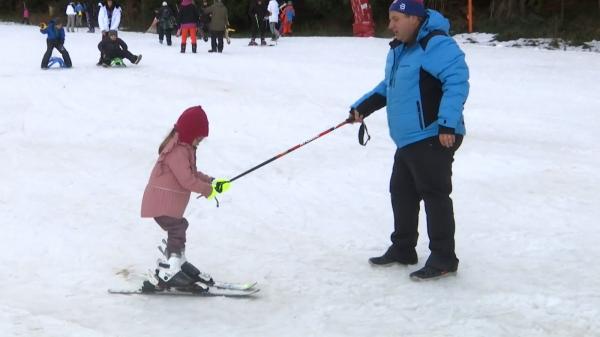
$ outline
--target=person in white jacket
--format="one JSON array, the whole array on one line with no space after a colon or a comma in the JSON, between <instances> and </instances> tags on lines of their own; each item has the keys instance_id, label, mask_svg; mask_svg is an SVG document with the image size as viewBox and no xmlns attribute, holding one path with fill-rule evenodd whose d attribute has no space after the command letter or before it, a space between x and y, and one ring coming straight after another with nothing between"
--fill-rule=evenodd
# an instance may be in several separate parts
<instances>
[{"instance_id":1,"label":"person in white jacket","mask_svg":"<svg viewBox=\"0 0 600 337\"><path fill-rule=\"evenodd\" d=\"M278 29L277 30L277 25L279 18L279 5L277 1L275 0L270 0L267 10L269 11L269 24L270 30L272 34L272 39L273 41L277 41L280 35Z\"/></svg>"},{"instance_id":2,"label":"person in white jacket","mask_svg":"<svg viewBox=\"0 0 600 337\"><path fill-rule=\"evenodd\" d=\"M108 38L108 31L118 31L120 23L121 15L122 10L119 4L112 0L107 0L105 4L101 4L98 14L98 26L102 33L102 41ZM97 64L98 66L102 66L102 55L100 55L100 58Z\"/></svg>"},{"instance_id":3,"label":"person in white jacket","mask_svg":"<svg viewBox=\"0 0 600 337\"><path fill-rule=\"evenodd\" d=\"M74 32L75 30L75 20L76 14L73 2L71 2L67 5L66 9L67 21L67 32Z\"/></svg>"},{"instance_id":4,"label":"person in white jacket","mask_svg":"<svg viewBox=\"0 0 600 337\"><path fill-rule=\"evenodd\" d=\"M113 30L118 30L120 24L121 14L122 11L120 5L116 3L112 0L107 0L105 4L100 8L98 15L98 23L99 27L103 34L103 36L107 34L108 31Z\"/></svg>"}]
</instances>

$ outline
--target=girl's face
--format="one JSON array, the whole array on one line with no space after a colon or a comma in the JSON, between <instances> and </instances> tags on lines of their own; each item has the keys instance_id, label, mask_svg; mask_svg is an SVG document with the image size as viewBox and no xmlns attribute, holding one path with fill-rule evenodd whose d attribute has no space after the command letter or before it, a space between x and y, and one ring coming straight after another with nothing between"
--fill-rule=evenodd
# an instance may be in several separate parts
<instances>
[{"instance_id":1,"label":"girl's face","mask_svg":"<svg viewBox=\"0 0 600 337\"><path fill-rule=\"evenodd\" d=\"M203 137L199 137L195 139L193 143L193 146L196 147L198 146L200 142L205 138Z\"/></svg>"}]
</instances>

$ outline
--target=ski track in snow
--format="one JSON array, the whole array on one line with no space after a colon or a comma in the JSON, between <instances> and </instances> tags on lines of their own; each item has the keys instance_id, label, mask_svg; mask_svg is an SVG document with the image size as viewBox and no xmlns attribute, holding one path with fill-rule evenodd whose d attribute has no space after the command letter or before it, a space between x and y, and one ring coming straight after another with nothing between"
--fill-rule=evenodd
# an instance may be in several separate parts
<instances>
[{"instance_id":1,"label":"ski track in snow","mask_svg":"<svg viewBox=\"0 0 600 337\"><path fill-rule=\"evenodd\" d=\"M40 71L39 64L45 49L45 37L33 26L0 24L0 40L12 49L0 61L0 158L0 204L3 246L0 297L0 336L12 336L337 336L597 336L600 328L599 245L599 118L600 56L596 53L491 47L462 43L471 72L471 93L465 109L468 136L456 156L454 172L457 254L461 260L458 276L419 284L408 280L408 274L423 264L428 254L425 218L421 215L418 266L374 269L366 263L368 257L384 253L393 224L387 186L395 148L388 135L384 110L367 119L373 139L365 149L356 143L357 126L347 126L235 182L217 209L211 201L192 199L185 216L189 219L187 258L201 269L224 281L258 281L261 291L255 299L179 298L107 295L107 288L135 286L159 255L156 248L164 234L152 220L139 218L140 200L160 142L184 108L201 103L210 119L210 137L198 147L198 168L217 177L231 177L347 118L348 105L381 81L388 42L384 39L332 38L283 38L276 48L247 48L247 39L234 39L222 55L208 55L207 44L199 42L198 55L179 55L176 38L173 47L158 45L156 35L120 32L132 51L145 55L141 63L122 69L97 68L99 34L67 33L66 47L73 59L74 69Z\"/></svg>"}]
</instances>

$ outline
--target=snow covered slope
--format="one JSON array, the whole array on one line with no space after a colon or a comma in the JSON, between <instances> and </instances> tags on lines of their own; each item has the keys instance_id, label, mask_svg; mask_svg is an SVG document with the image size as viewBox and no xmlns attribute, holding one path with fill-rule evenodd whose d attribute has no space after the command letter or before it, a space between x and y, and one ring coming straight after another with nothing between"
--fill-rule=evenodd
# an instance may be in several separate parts
<instances>
[{"instance_id":1,"label":"snow covered slope","mask_svg":"<svg viewBox=\"0 0 600 337\"><path fill-rule=\"evenodd\" d=\"M133 52L145 55L140 65L120 69L97 68L99 34L69 33L66 44L74 63L74 69L40 71L39 66L45 47L45 37L34 27L1 24L0 39L4 46L0 67L0 227L0 336L303 336L596 336L600 333L599 238L600 135L599 54L463 45L471 70L471 94L465 110L468 135L456 156L454 172L457 254L461 261L457 277L426 283L410 282L408 275L428 258L426 229L422 221L418 266L373 269L366 258L384 253L393 224L387 185L395 148L388 136L384 110L367 119L373 139L365 149L356 143L356 126L347 126L235 182L217 209L214 203L196 199L188 206L188 259L217 279L232 281L258 280L262 290L254 300L109 296L106 288L132 286L155 262L163 233L153 221L139 218L140 199L160 143L183 109L200 103L210 116L210 136L198 149L198 168L219 178L233 176L345 119L349 104L381 80L388 40L378 39L336 38L286 38L273 48L247 48L247 40L235 39L222 55L207 54L207 45L201 44L197 55L178 53L178 48L159 45L155 34L120 33Z\"/></svg>"}]
</instances>

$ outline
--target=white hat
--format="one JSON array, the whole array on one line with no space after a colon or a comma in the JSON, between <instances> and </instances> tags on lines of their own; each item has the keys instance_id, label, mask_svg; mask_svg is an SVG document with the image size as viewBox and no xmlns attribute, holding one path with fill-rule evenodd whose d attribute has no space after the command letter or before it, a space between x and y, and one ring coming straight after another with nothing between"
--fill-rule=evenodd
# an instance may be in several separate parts
<instances>
[{"instance_id":1,"label":"white hat","mask_svg":"<svg viewBox=\"0 0 600 337\"><path fill-rule=\"evenodd\" d=\"M165 1L163 1L162 4L162 6L167 6L167 2Z\"/></svg>"}]
</instances>

